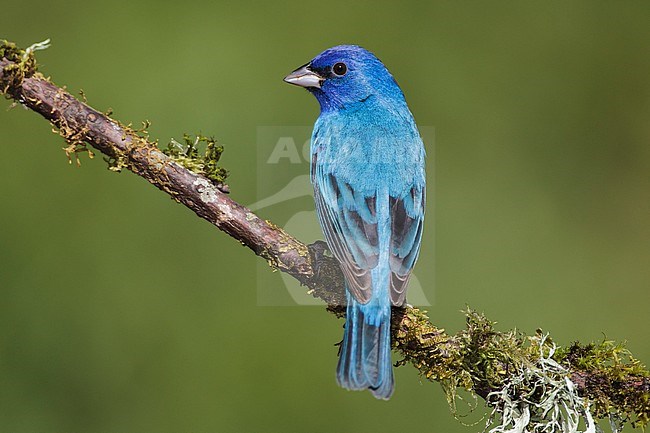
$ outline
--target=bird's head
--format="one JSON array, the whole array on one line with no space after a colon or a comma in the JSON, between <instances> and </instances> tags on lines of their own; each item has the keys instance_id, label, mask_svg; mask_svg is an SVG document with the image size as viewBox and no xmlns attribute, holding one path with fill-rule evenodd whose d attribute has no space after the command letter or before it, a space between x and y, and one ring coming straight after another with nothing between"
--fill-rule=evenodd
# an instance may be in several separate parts
<instances>
[{"instance_id":1,"label":"bird's head","mask_svg":"<svg viewBox=\"0 0 650 433\"><path fill-rule=\"evenodd\" d=\"M284 78L285 82L303 87L312 92L319 102L322 111L349 108L375 97L386 100L392 103L403 103L404 99L402 92L392 76L386 68L374 54L358 46L350 45L341 45L325 50L308 63L298 68Z\"/></svg>"}]
</instances>

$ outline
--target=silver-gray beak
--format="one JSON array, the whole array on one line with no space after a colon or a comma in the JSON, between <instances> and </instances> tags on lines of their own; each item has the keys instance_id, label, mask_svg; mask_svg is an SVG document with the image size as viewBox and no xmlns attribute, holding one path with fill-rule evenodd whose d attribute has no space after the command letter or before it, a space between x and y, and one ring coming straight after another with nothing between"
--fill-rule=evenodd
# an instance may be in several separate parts
<instances>
[{"instance_id":1,"label":"silver-gray beak","mask_svg":"<svg viewBox=\"0 0 650 433\"><path fill-rule=\"evenodd\" d=\"M325 79L310 69L310 64L307 64L295 70L284 78L284 81L288 83L307 88L310 87L321 88L321 83Z\"/></svg>"}]
</instances>

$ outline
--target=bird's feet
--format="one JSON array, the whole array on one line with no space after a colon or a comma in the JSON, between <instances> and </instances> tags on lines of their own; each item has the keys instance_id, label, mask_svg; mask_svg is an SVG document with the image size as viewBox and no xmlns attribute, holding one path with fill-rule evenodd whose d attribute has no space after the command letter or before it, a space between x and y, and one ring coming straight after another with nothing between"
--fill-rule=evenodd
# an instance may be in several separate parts
<instances>
[{"instance_id":1,"label":"bird's feet","mask_svg":"<svg viewBox=\"0 0 650 433\"><path fill-rule=\"evenodd\" d=\"M313 243L308 245L308 248L311 254L312 258L312 265L314 272L314 277L317 281L320 277L321 273L322 264L326 256L325 252L329 250L327 243L321 240L318 240Z\"/></svg>"}]
</instances>

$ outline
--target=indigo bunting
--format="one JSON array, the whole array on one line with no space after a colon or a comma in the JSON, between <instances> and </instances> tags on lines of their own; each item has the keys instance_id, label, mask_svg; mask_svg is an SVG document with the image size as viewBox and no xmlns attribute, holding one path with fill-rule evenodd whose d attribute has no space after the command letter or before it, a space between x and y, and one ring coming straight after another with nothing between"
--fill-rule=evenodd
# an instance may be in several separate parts
<instances>
[{"instance_id":1,"label":"indigo bunting","mask_svg":"<svg viewBox=\"0 0 650 433\"><path fill-rule=\"evenodd\" d=\"M352 390L369 389L377 399L389 399L394 389L390 339L391 307L404 305L410 273L419 255L425 208L425 150L414 120L399 86L381 61L370 52L358 46L340 45L326 50L286 77L283 81L306 88L320 103L320 114L315 124L311 140L311 177L317 214L329 249L339 262L345 278L347 302L345 329L337 369L337 380L340 386Z\"/></svg>"}]
</instances>

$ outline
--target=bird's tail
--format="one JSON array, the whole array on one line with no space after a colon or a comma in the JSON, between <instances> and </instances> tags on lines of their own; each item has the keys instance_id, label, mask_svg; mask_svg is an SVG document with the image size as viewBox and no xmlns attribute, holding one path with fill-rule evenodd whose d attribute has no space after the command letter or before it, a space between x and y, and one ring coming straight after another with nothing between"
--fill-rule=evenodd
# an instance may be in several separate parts
<instances>
[{"instance_id":1,"label":"bird's tail","mask_svg":"<svg viewBox=\"0 0 650 433\"><path fill-rule=\"evenodd\" d=\"M388 400L392 394L394 387L391 359L390 334L390 318L391 310L390 305L378 305L372 300L367 304L360 304L348 293L348 302L344 336L337 369L337 381L341 387L352 390L360 390L369 389L376 398Z\"/></svg>"}]
</instances>

